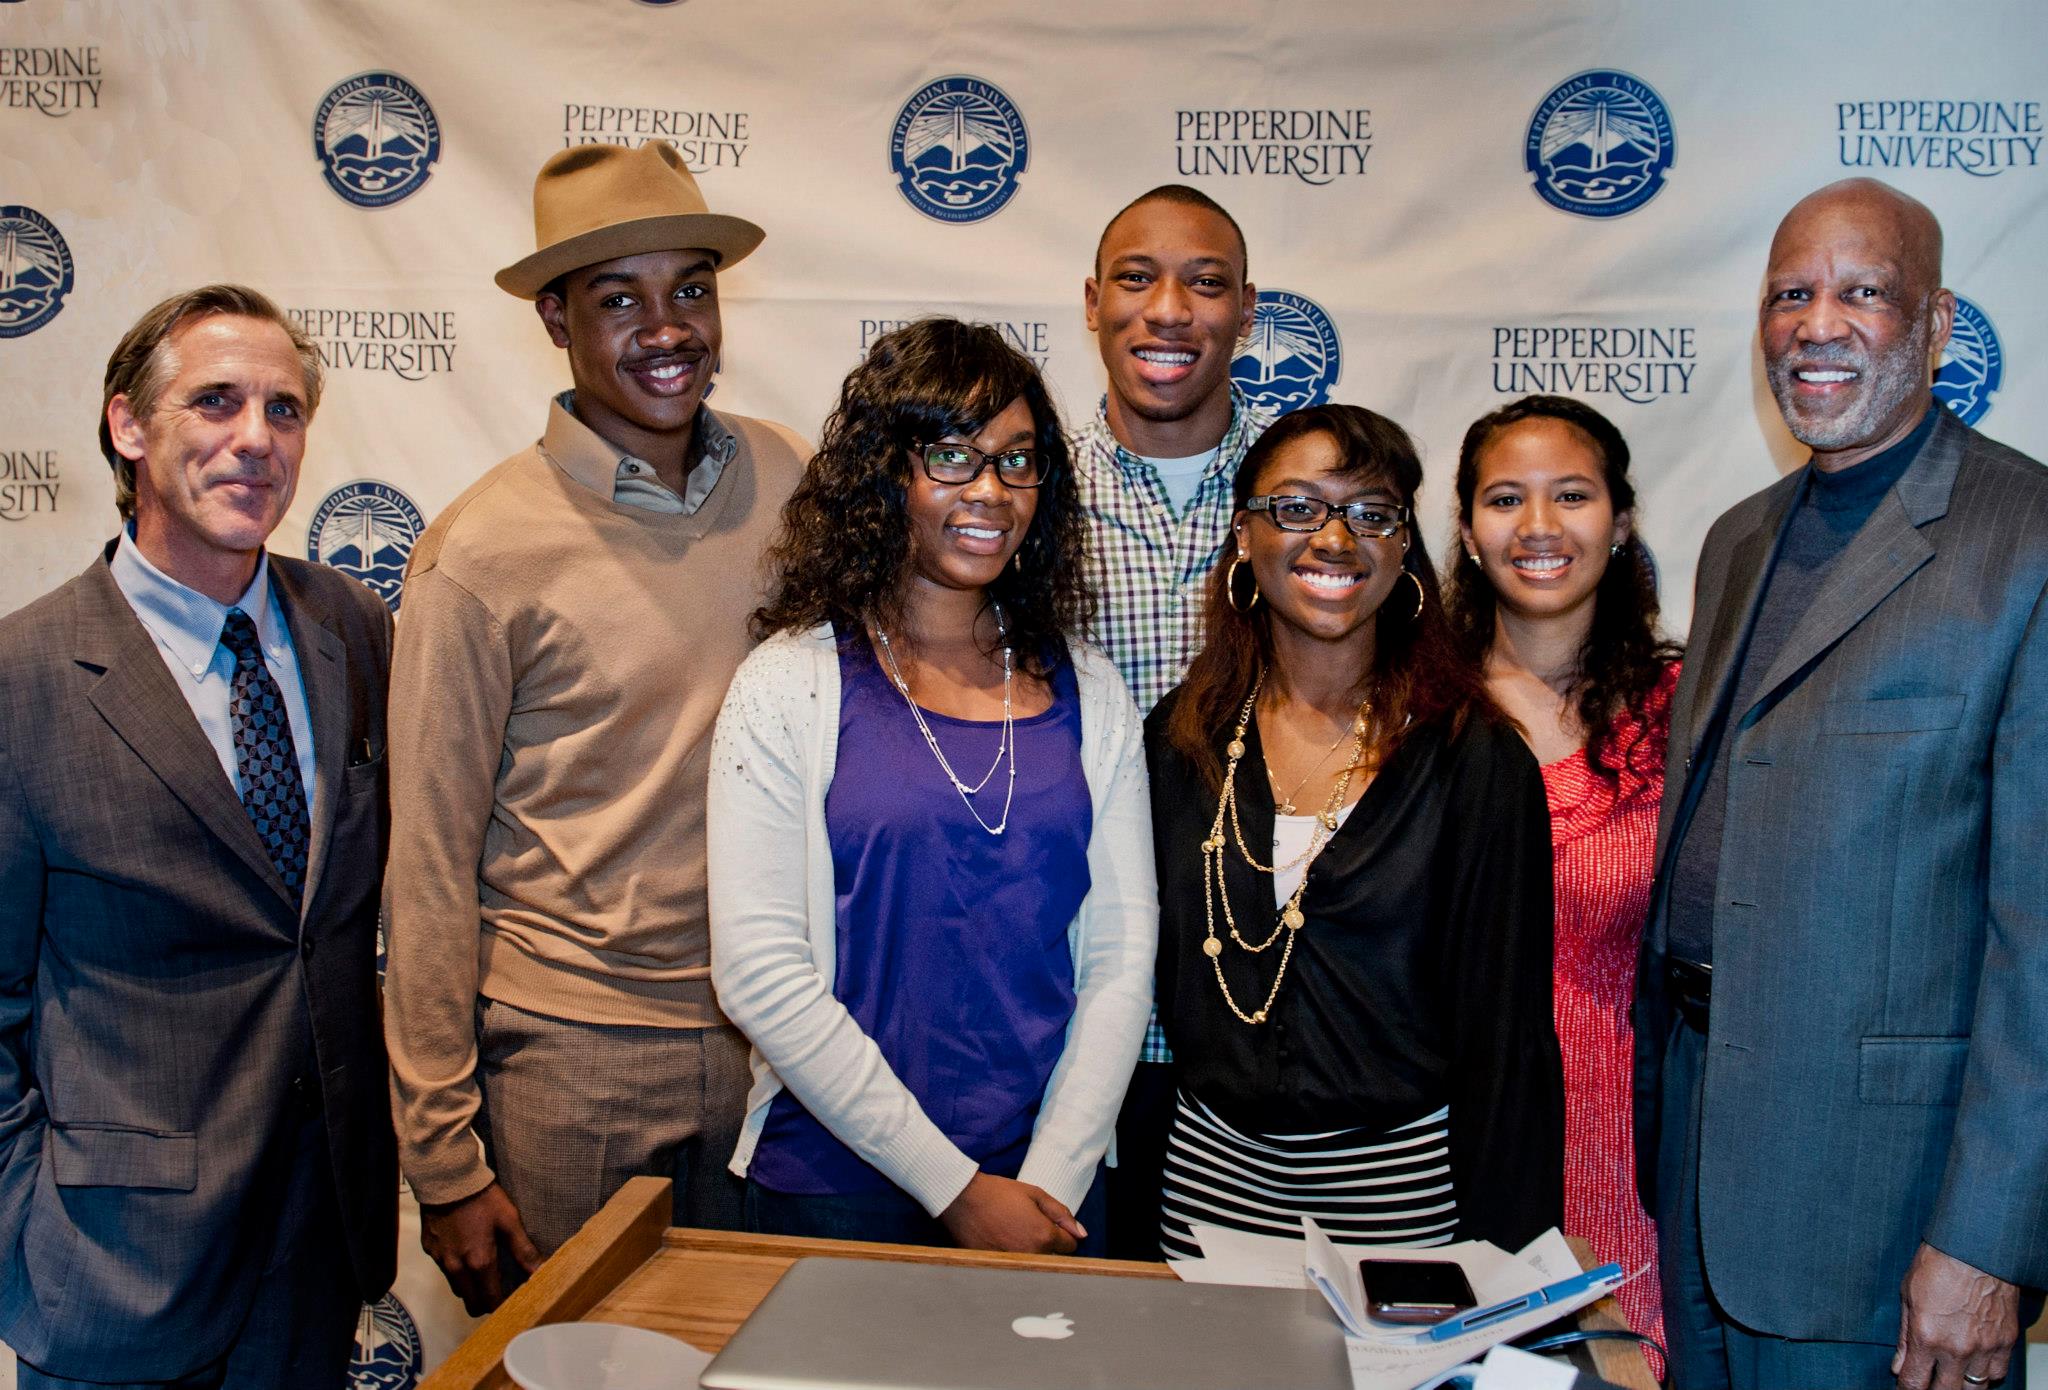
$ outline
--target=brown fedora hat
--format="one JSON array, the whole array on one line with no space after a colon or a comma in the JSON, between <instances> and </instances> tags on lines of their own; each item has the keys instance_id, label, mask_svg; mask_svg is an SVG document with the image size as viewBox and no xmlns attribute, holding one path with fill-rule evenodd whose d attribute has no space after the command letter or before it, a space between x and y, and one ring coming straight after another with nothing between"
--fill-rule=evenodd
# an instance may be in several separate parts
<instances>
[{"instance_id":1,"label":"brown fedora hat","mask_svg":"<svg viewBox=\"0 0 2048 1390\"><path fill-rule=\"evenodd\" d=\"M716 255L720 269L730 267L757 248L766 233L745 219L710 213L696 182L672 144L653 140L637 149L603 143L562 150L549 158L534 182L534 211L537 251L496 273L495 283L509 293L530 300L555 278L581 267L653 251L707 248Z\"/></svg>"}]
</instances>

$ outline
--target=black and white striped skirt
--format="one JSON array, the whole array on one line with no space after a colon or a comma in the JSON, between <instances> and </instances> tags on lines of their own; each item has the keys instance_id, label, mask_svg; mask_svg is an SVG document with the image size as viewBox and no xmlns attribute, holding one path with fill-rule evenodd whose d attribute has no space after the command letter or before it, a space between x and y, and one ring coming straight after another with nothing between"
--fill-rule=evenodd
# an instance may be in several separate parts
<instances>
[{"instance_id":1,"label":"black and white striped skirt","mask_svg":"<svg viewBox=\"0 0 2048 1390\"><path fill-rule=\"evenodd\" d=\"M1358 1129L1299 1135L1249 1136L1236 1131L1199 1100L1179 1092L1165 1163L1160 1243L1168 1258L1195 1258L1202 1254L1189 1227L1200 1223L1265 1235L1300 1236L1300 1216L1309 1214L1335 1242L1424 1246L1450 1243L1457 1218L1449 1156L1449 1107L1382 1133Z\"/></svg>"}]
</instances>

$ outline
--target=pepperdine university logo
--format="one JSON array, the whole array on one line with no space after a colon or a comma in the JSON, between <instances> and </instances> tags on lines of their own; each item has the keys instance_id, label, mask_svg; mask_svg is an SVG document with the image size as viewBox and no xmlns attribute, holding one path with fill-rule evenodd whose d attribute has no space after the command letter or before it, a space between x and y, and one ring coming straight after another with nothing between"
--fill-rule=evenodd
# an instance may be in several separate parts
<instances>
[{"instance_id":1,"label":"pepperdine university logo","mask_svg":"<svg viewBox=\"0 0 2048 1390\"><path fill-rule=\"evenodd\" d=\"M1592 70L1570 77L1549 92L1535 110L1526 135L1524 162L1539 194L1554 207L1582 216L1611 217L1633 212L1657 194L1673 161L1675 146L1668 108L1656 92L1640 79L1616 70Z\"/></svg>"},{"instance_id":2,"label":"pepperdine university logo","mask_svg":"<svg viewBox=\"0 0 2048 1390\"><path fill-rule=\"evenodd\" d=\"M49 118L62 119L79 110L98 110L105 77L98 45L67 46L0 46L0 109L32 110Z\"/></svg>"},{"instance_id":3,"label":"pepperdine university logo","mask_svg":"<svg viewBox=\"0 0 2048 1390\"><path fill-rule=\"evenodd\" d=\"M1252 329L1240 343L1231 368L1232 381L1259 407L1279 414L1324 403L1341 373L1341 343L1332 319L1320 305L1304 296L1286 290L1262 290L1258 293Z\"/></svg>"},{"instance_id":4,"label":"pepperdine university logo","mask_svg":"<svg viewBox=\"0 0 2048 1390\"><path fill-rule=\"evenodd\" d=\"M1950 339L1933 382L1933 394L1966 425L1974 425L1990 409L1992 395L2002 386L2003 368L2002 346L1990 320L1979 306L1958 296Z\"/></svg>"},{"instance_id":5,"label":"pepperdine university logo","mask_svg":"<svg viewBox=\"0 0 2048 1390\"><path fill-rule=\"evenodd\" d=\"M48 448L18 448L0 450L0 521L15 522L32 515L53 514L57 511L62 480L59 455L56 450Z\"/></svg>"},{"instance_id":6,"label":"pepperdine university logo","mask_svg":"<svg viewBox=\"0 0 2048 1390\"><path fill-rule=\"evenodd\" d=\"M1046 320L1000 320L975 318L973 322L995 329L1006 344L1032 361L1041 372L1047 369L1051 354L1051 322ZM918 319L902 315L905 311L896 308L894 317L879 316L858 319L859 356L864 359L876 340L886 334L908 326Z\"/></svg>"},{"instance_id":7,"label":"pepperdine university logo","mask_svg":"<svg viewBox=\"0 0 2048 1390\"><path fill-rule=\"evenodd\" d=\"M2042 104L2039 100L1886 99L1836 102L1839 163L1850 168L1957 170L1975 178L1998 177L2009 169L2038 167L2044 140Z\"/></svg>"},{"instance_id":8,"label":"pepperdine university logo","mask_svg":"<svg viewBox=\"0 0 2048 1390\"><path fill-rule=\"evenodd\" d=\"M308 554L311 559L333 567L361 581L381 597L395 614L399 610L406 564L413 546L426 527L421 514L406 493L386 484L368 479L345 483L328 494L316 510L308 528Z\"/></svg>"},{"instance_id":9,"label":"pepperdine university logo","mask_svg":"<svg viewBox=\"0 0 2048 1390\"><path fill-rule=\"evenodd\" d=\"M348 1390L413 1390L425 1372L422 1342L415 1323L407 1308L393 1295L387 1294L375 1303L365 1306L359 1319L354 1353L349 1369Z\"/></svg>"},{"instance_id":10,"label":"pepperdine university logo","mask_svg":"<svg viewBox=\"0 0 2048 1390\"><path fill-rule=\"evenodd\" d=\"M927 84L905 103L893 124L889 158L904 198L921 213L940 221L958 223L978 222L1000 211L1017 191L1019 177L1028 166L1029 142L1022 116L1003 91L980 78L952 75Z\"/></svg>"},{"instance_id":11,"label":"pepperdine university logo","mask_svg":"<svg viewBox=\"0 0 2048 1390\"><path fill-rule=\"evenodd\" d=\"M360 73L341 82L326 94L313 119L313 143L329 186L342 198L364 208L380 208L399 202L424 186L441 151L441 139L437 119L427 100L411 83L391 72Z\"/></svg>"},{"instance_id":12,"label":"pepperdine university logo","mask_svg":"<svg viewBox=\"0 0 2048 1390\"><path fill-rule=\"evenodd\" d=\"M74 285L74 265L68 245L54 224L34 209L21 205L0 205L0 338L20 337L37 330L56 316Z\"/></svg>"}]
</instances>

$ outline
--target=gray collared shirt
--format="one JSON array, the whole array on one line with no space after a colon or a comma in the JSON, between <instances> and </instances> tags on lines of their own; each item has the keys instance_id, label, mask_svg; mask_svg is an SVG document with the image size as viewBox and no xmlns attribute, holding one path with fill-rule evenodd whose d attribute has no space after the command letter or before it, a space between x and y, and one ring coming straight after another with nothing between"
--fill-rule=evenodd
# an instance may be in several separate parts
<instances>
[{"instance_id":1,"label":"gray collared shirt","mask_svg":"<svg viewBox=\"0 0 2048 1390\"><path fill-rule=\"evenodd\" d=\"M687 475L684 491L680 495L660 481L652 464L613 448L618 458L612 480L611 500L618 504L664 514L694 515L709 497L737 449L739 443L711 410L700 405L695 419L694 446L699 459ZM554 398L556 403L574 416L574 393L571 389Z\"/></svg>"}]
</instances>

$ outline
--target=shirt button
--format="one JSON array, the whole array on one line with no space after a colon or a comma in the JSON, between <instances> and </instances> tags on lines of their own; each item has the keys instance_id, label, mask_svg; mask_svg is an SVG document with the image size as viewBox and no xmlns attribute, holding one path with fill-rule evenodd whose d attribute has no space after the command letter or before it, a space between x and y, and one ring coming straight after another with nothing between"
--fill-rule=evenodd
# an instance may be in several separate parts
<instances>
[{"instance_id":1,"label":"shirt button","mask_svg":"<svg viewBox=\"0 0 2048 1390\"><path fill-rule=\"evenodd\" d=\"M310 960L315 951L315 941L310 935L304 935L301 940L300 950L303 958Z\"/></svg>"}]
</instances>

